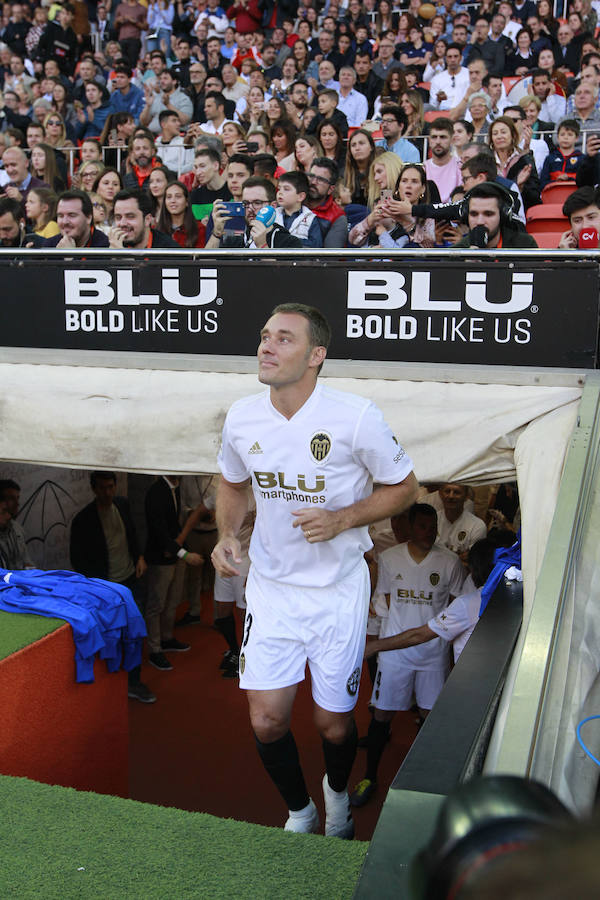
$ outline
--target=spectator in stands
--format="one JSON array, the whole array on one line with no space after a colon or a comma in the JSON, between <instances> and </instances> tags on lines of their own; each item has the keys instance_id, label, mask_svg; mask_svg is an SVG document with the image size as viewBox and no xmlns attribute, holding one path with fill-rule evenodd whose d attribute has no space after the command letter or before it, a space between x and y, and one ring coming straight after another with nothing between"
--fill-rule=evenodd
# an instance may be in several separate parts
<instances>
[{"instance_id":1,"label":"spectator in stands","mask_svg":"<svg viewBox=\"0 0 600 900\"><path fill-rule=\"evenodd\" d=\"M71 76L74 72L77 54L78 44L77 37L71 26L73 20L74 8L71 4L67 3L59 8L55 19L48 24L39 41L37 49L37 57L43 61L50 60L55 62L63 75Z\"/></svg>"},{"instance_id":2,"label":"spectator in stands","mask_svg":"<svg viewBox=\"0 0 600 900\"><path fill-rule=\"evenodd\" d=\"M460 159L461 151L466 145L473 140L474 128L473 123L463 119L459 119L453 123L453 131L452 144L456 154Z\"/></svg>"},{"instance_id":3,"label":"spectator in stands","mask_svg":"<svg viewBox=\"0 0 600 900\"><path fill-rule=\"evenodd\" d=\"M429 124L425 122L424 115L424 105L421 93L417 90L409 90L403 94L400 101L400 105L406 114L408 122L404 135L417 149L421 158L423 158L425 150L425 143L424 136L428 135L429 131Z\"/></svg>"},{"instance_id":4,"label":"spectator in stands","mask_svg":"<svg viewBox=\"0 0 600 900\"><path fill-rule=\"evenodd\" d=\"M359 129L353 133L349 139L344 180L351 193L352 202L366 206L367 198L367 179L370 166L375 156L375 146L371 133L363 129Z\"/></svg>"},{"instance_id":5,"label":"spectator in stands","mask_svg":"<svg viewBox=\"0 0 600 900\"><path fill-rule=\"evenodd\" d=\"M564 72L576 74L579 70L580 64L580 43L573 41L573 33L571 27L565 23L561 23L558 29L554 51L555 66Z\"/></svg>"},{"instance_id":6,"label":"spectator in stands","mask_svg":"<svg viewBox=\"0 0 600 900\"><path fill-rule=\"evenodd\" d=\"M447 202L453 189L461 183L460 163L452 153L453 122L446 118L437 118L430 124L429 143L432 155L425 163L425 168L427 179L432 180L437 186L442 202Z\"/></svg>"},{"instance_id":7,"label":"spectator in stands","mask_svg":"<svg viewBox=\"0 0 600 900\"><path fill-rule=\"evenodd\" d=\"M540 113L542 105L540 98L532 94L528 94L520 99L519 105L523 110L525 114L525 124L530 127L534 138L537 139L543 138L548 142L554 129L553 123L544 121L540 119ZM541 134L545 131L546 135Z\"/></svg>"},{"instance_id":8,"label":"spectator in stands","mask_svg":"<svg viewBox=\"0 0 600 900\"><path fill-rule=\"evenodd\" d=\"M197 185L191 192L191 204L195 217L201 221L208 218L212 211L213 204L217 200L227 201L232 198L225 178L221 173L221 154L213 148L200 146L195 152L194 169Z\"/></svg>"},{"instance_id":9,"label":"spectator in stands","mask_svg":"<svg viewBox=\"0 0 600 900\"><path fill-rule=\"evenodd\" d=\"M132 73L130 68L124 64L120 64L115 67L114 82L113 80L114 88L110 100L110 108L111 112L126 112L132 115L136 123L139 123L141 113L145 104L144 92L134 84L131 83Z\"/></svg>"},{"instance_id":10,"label":"spectator in stands","mask_svg":"<svg viewBox=\"0 0 600 900\"><path fill-rule=\"evenodd\" d=\"M372 118L375 100L381 92L383 85L383 81L372 70L372 64L371 57L368 51L364 51L358 50L355 57L354 66L357 75L357 79L354 86L356 90L364 95L368 104L367 118Z\"/></svg>"},{"instance_id":11,"label":"spectator in stands","mask_svg":"<svg viewBox=\"0 0 600 900\"><path fill-rule=\"evenodd\" d=\"M61 233L49 238L45 239L42 246L47 247L57 247L63 249L70 249L86 247L109 247L109 242L107 236L93 226L93 209L91 199L84 191L74 189L61 193L58 200L57 209L57 223Z\"/></svg>"},{"instance_id":12,"label":"spectator in stands","mask_svg":"<svg viewBox=\"0 0 600 900\"><path fill-rule=\"evenodd\" d=\"M547 142L533 136L533 131L530 126L526 124L526 112L520 104L517 106L507 106L504 112L504 116L511 119L516 127L519 138L519 143L518 147L521 152L531 152L535 162L535 167L539 174L548 155L549 147Z\"/></svg>"},{"instance_id":13,"label":"spectator in stands","mask_svg":"<svg viewBox=\"0 0 600 900\"><path fill-rule=\"evenodd\" d=\"M339 111L345 114L349 128L360 127L367 118L368 114L368 101L362 93L356 90L355 86L357 78L356 73L351 66L343 66L339 72L339 100L337 106Z\"/></svg>"},{"instance_id":14,"label":"spectator in stands","mask_svg":"<svg viewBox=\"0 0 600 900\"><path fill-rule=\"evenodd\" d=\"M387 34L381 38L378 50L378 54L372 66L372 70L375 75L383 80L387 77L388 73L393 67L398 65L398 61L395 57L395 46L393 34Z\"/></svg>"},{"instance_id":15,"label":"spectator in stands","mask_svg":"<svg viewBox=\"0 0 600 900\"><path fill-rule=\"evenodd\" d=\"M368 215L354 226L349 233L349 244L353 246L364 246L367 242L372 245L377 244L378 240L374 232L377 226L385 217L382 207L381 191L394 191L402 166L402 161L394 152L385 152L374 159L369 172L367 203L369 210ZM394 223L390 220L388 227L393 228Z\"/></svg>"},{"instance_id":16,"label":"spectator in stands","mask_svg":"<svg viewBox=\"0 0 600 900\"><path fill-rule=\"evenodd\" d=\"M431 186L427 180L424 166L409 163L403 166L396 183L393 198L384 199L381 204L383 220L376 225L376 232L379 238L379 246L391 249L398 247L418 247L428 249L434 248L436 242L435 231L435 223L433 219L416 217L410 212L401 212L405 204L411 207L421 203L428 204L432 201L430 192ZM385 221L386 217L394 220L391 229Z\"/></svg>"},{"instance_id":17,"label":"spectator in stands","mask_svg":"<svg viewBox=\"0 0 600 900\"><path fill-rule=\"evenodd\" d=\"M165 109L159 115L160 133L155 141L156 153L166 167L170 168L179 175L183 172L189 171L193 165L193 151L185 149L184 140L180 133L181 125L177 113L171 110Z\"/></svg>"},{"instance_id":18,"label":"spectator in stands","mask_svg":"<svg viewBox=\"0 0 600 900\"><path fill-rule=\"evenodd\" d=\"M517 129L511 118L503 116L493 122L489 131L489 145L495 155L499 173L510 180L515 181L520 189L524 205L526 209L541 202L540 196L539 179L532 154L528 152L522 152L519 148L519 137Z\"/></svg>"},{"instance_id":19,"label":"spectator in stands","mask_svg":"<svg viewBox=\"0 0 600 900\"><path fill-rule=\"evenodd\" d=\"M344 137L338 126L333 121L325 120L318 125L316 136L323 149L323 155L334 162L337 166L338 174L341 178L345 168L346 152ZM274 140L274 134L271 139Z\"/></svg>"},{"instance_id":20,"label":"spectator in stands","mask_svg":"<svg viewBox=\"0 0 600 900\"><path fill-rule=\"evenodd\" d=\"M534 248L538 245L533 237L525 232L514 227L509 210L513 202L512 195L500 185L490 182L475 185L468 193L466 197L469 233L455 244L455 248L490 249ZM459 506L462 511L466 494L460 506L460 498L456 496L458 486L447 486L439 492L444 503L445 515L440 517L440 540L452 550L452 546L462 557L476 539L485 535L485 525L481 522L484 531L480 534L475 527L472 531L462 516L472 516L468 512L458 512Z\"/></svg>"},{"instance_id":21,"label":"spectator in stands","mask_svg":"<svg viewBox=\"0 0 600 900\"><path fill-rule=\"evenodd\" d=\"M295 164L294 168L299 171L308 172L314 159L323 155L323 150L315 135L306 134L297 138L295 144Z\"/></svg>"},{"instance_id":22,"label":"spectator in stands","mask_svg":"<svg viewBox=\"0 0 600 900\"><path fill-rule=\"evenodd\" d=\"M176 180L176 174L171 170L163 166L157 166L152 171L149 177L147 186L148 192L154 201L154 209L153 214L154 222L157 222L161 212L165 194L168 184Z\"/></svg>"},{"instance_id":23,"label":"spectator in stands","mask_svg":"<svg viewBox=\"0 0 600 900\"><path fill-rule=\"evenodd\" d=\"M385 105L381 111L381 125L383 138L376 142L376 146L382 147L387 151L395 153L403 162L419 162L421 157L417 148L403 136L406 130L408 123L407 115L401 107L396 105Z\"/></svg>"},{"instance_id":24,"label":"spectator in stands","mask_svg":"<svg viewBox=\"0 0 600 900\"><path fill-rule=\"evenodd\" d=\"M497 41L490 40L488 35L489 29L489 21L485 16L481 15L476 20L471 41L471 46L466 55L466 64L476 59L483 59L489 73L501 76L504 72L505 68L505 54L503 45Z\"/></svg>"},{"instance_id":25,"label":"spectator in stands","mask_svg":"<svg viewBox=\"0 0 600 900\"><path fill-rule=\"evenodd\" d=\"M137 189L120 191L115 197L114 206L113 225L109 233L110 246L114 249L156 249L171 248L176 249L179 245L171 237L157 230L152 227L155 212L153 198L148 192Z\"/></svg>"},{"instance_id":26,"label":"spectator in stands","mask_svg":"<svg viewBox=\"0 0 600 900\"><path fill-rule=\"evenodd\" d=\"M576 149L576 143L580 133L579 125L575 120L563 119L557 130L557 147L550 151L545 161L540 174L540 181L542 189L550 182L561 181L568 181L575 182L578 170L583 158L583 153Z\"/></svg>"},{"instance_id":27,"label":"spectator in stands","mask_svg":"<svg viewBox=\"0 0 600 900\"><path fill-rule=\"evenodd\" d=\"M213 232L206 245L207 249L216 248L225 248L276 249L301 249L303 245L300 239L292 235L281 225L274 222L270 227L256 217L263 206L275 206L276 196L276 189L269 179L253 176L244 183L242 190L242 201L245 208L246 228L244 234L227 233L226 227L229 216L221 201L215 201L213 209Z\"/></svg>"},{"instance_id":28,"label":"spectator in stands","mask_svg":"<svg viewBox=\"0 0 600 900\"><path fill-rule=\"evenodd\" d=\"M106 167L102 173L97 177L93 185L93 192L101 198L105 208L105 220L112 224L114 201L116 194L123 189L123 184L122 179L118 171L112 167Z\"/></svg>"},{"instance_id":29,"label":"spectator in stands","mask_svg":"<svg viewBox=\"0 0 600 900\"><path fill-rule=\"evenodd\" d=\"M394 68L388 74L385 79L380 96L376 99L374 107L374 117L379 119L382 106L398 104L402 95L407 91L407 83L404 72L399 68Z\"/></svg>"},{"instance_id":30,"label":"spectator in stands","mask_svg":"<svg viewBox=\"0 0 600 900\"><path fill-rule=\"evenodd\" d=\"M306 128L306 134L314 134L322 121L330 121L336 123L346 138L348 131L348 122L345 115L338 108L338 94L336 90L330 89L325 89L319 93L317 102L318 106L318 113Z\"/></svg>"},{"instance_id":31,"label":"spectator in stands","mask_svg":"<svg viewBox=\"0 0 600 900\"><path fill-rule=\"evenodd\" d=\"M57 201L57 195L49 188L40 187L29 190L25 205L26 216L31 225L32 232L42 238L53 237L60 232L55 218Z\"/></svg>"},{"instance_id":32,"label":"spectator in stands","mask_svg":"<svg viewBox=\"0 0 600 900\"><path fill-rule=\"evenodd\" d=\"M12 146L5 150L2 159L4 169L9 179L3 189L5 196L24 203L30 190L35 187L54 187L46 182L28 172L28 160L23 150L16 146Z\"/></svg>"},{"instance_id":33,"label":"spectator in stands","mask_svg":"<svg viewBox=\"0 0 600 900\"><path fill-rule=\"evenodd\" d=\"M540 20L542 32L548 36L553 41L555 40L558 29L559 23L553 16L553 8L550 0L538 0L537 9L537 14Z\"/></svg>"},{"instance_id":34,"label":"spectator in stands","mask_svg":"<svg viewBox=\"0 0 600 900\"><path fill-rule=\"evenodd\" d=\"M78 140L91 137L99 137L102 132L106 120L111 110L109 103L109 95L107 90L99 81L87 82L85 89L86 99L86 106L77 109L78 126L76 128L76 133Z\"/></svg>"},{"instance_id":35,"label":"spectator in stands","mask_svg":"<svg viewBox=\"0 0 600 900\"><path fill-rule=\"evenodd\" d=\"M596 106L598 98L599 89L587 82L580 84L575 91L574 100L574 110L571 118L577 122L580 128L580 135L578 139L578 148L582 148L582 132L600 132L600 110Z\"/></svg>"},{"instance_id":36,"label":"spectator in stands","mask_svg":"<svg viewBox=\"0 0 600 900\"><path fill-rule=\"evenodd\" d=\"M548 72L538 68L532 71L532 79L531 88L533 95L537 97L542 104L539 115L542 120L556 124L560 119L564 117L566 109L566 102L565 98L555 93L555 89L550 76Z\"/></svg>"},{"instance_id":37,"label":"spectator in stands","mask_svg":"<svg viewBox=\"0 0 600 900\"><path fill-rule=\"evenodd\" d=\"M15 570L31 568L36 568L29 554L23 529L14 519L15 513L10 511L15 508L10 499L3 499L0 493L0 564L2 568ZM19 493L20 489L16 483L8 480L3 480L0 485L6 485L1 494L14 491L13 484Z\"/></svg>"},{"instance_id":38,"label":"spectator in stands","mask_svg":"<svg viewBox=\"0 0 600 900\"><path fill-rule=\"evenodd\" d=\"M592 249L590 238L595 235L594 239L598 242L598 237L600 233L600 191L596 188L589 186L585 186L573 192L564 202L562 212L569 219L570 228L562 234L558 247L562 249L574 249L578 247L582 233L587 232L588 237L585 244L588 249ZM597 243L596 248L600 247L600 243Z\"/></svg>"},{"instance_id":39,"label":"spectator in stands","mask_svg":"<svg viewBox=\"0 0 600 900\"><path fill-rule=\"evenodd\" d=\"M181 248L201 248L205 246L206 240L206 230L203 224L197 221L193 214L190 203L190 195L186 186L178 181L170 183L167 187L158 222L158 230L172 237Z\"/></svg>"},{"instance_id":40,"label":"spectator in stands","mask_svg":"<svg viewBox=\"0 0 600 900\"><path fill-rule=\"evenodd\" d=\"M507 61L506 70L509 75L516 75L523 76L528 74L530 70L534 69L537 65L538 54L532 50L532 44L533 38L529 27L525 26L517 33L517 48L514 54L511 55Z\"/></svg>"},{"instance_id":41,"label":"spectator in stands","mask_svg":"<svg viewBox=\"0 0 600 900\"><path fill-rule=\"evenodd\" d=\"M148 29L147 10L138 0L124 0L116 7L113 24L117 34L117 38L124 56L130 68L134 69L140 56L141 44L141 34Z\"/></svg>"},{"instance_id":42,"label":"spectator in stands","mask_svg":"<svg viewBox=\"0 0 600 900\"><path fill-rule=\"evenodd\" d=\"M318 216L323 236L323 247L328 248L340 248L346 246L348 233L348 223L343 209L335 201L333 196L336 184L337 176L336 167L332 160L322 157L318 157L313 160L308 174L309 186L309 194L307 200L307 206Z\"/></svg>"},{"instance_id":43,"label":"spectator in stands","mask_svg":"<svg viewBox=\"0 0 600 900\"><path fill-rule=\"evenodd\" d=\"M123 185L125 189L144 188L151 172L157 166L161 164L157 157L154 142L147 134L141 132L134 135L129 142L129 160L128 164L129 170L123 177Z\"/></svg>"},{"instance_id":44,"label":"spectator in stands","mask_svg":"<svg viewBox=\"0 0 600 900\"><path fill-rule=\"evenodd\" d=\"M229 159L226 171L226 176L227 184L233 200L241 201L242 191L242 187L245 180L253 174L253 169L252 158L244 154L236 154Z\"/></svg>"},{"instance_id":45,"label":"spectator in stands","mask_svg":"<svg viewBox=\"0 0 600 900\"><path fill-rule=\"evenodd\" d=\"M27 230L22 202L2 195L0 199L0 247L38 247L43 245L43 240L36 235L27 234Z\"/></svg>"},{"instance_id":46,"label":"spectator in stands","mask_svg":"<svg viewBox=\"0 0 600 900\"><path fill-rule=\"evenodd\" d=\"M159 93L155 94L148 82L144 82L145 104L139 118L140 124L149 128L154 134L158 134L160 130L159 113L166 109L174 112L178 115L182 129L190 122L193 111L193 102L186 93L180 89L175 75L172 71L167 69L161 73L158 79Z\"/></svg>"},{"instance_id":47,"label":"spectator in stands","mask_svg":"<svg viewBox=\"0 0 600 900\"><path fill-rule=\"evenodd\" d=\"M300 172L289 172L281 175L278 182L277 195L276 223L283 227L291 234L299 238L304 246L318 248L323 246L323 239L320 225L315 213L310 210L305 204L308 195L309 185L307 176Z\"/></svg>"},{"instance_id":48,"label":"spectator in stands","mask_svg":"<svg viewBox=\"0 0 600 900\"><path fill-rule=\"evenodd\" d=\"M488 132L490 123L489 118L491 111L491 101L488 95L485 91L478 91L470 95L467 106L473 128L473 135L472 140L483 143Z\"/></svg>"}]
</instances>

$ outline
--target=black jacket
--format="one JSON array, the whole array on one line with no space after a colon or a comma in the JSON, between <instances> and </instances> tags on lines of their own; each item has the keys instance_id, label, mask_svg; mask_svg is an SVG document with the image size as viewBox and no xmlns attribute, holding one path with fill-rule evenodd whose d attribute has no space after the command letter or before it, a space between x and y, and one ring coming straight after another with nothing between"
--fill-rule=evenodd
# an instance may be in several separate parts
<instances>
[{"instance_id":1,"label":"black jacket","mask_svg":"<svg viewBox=\"0 0 600 900\"><path fill-rule=\"evenodd\" d=\"M108 549L96 502L92 501L75 516L71 525L70 546L70 558L73 569L87 577L108 579L109 569ZM112 500L120 515L124 525L128 547L134 566L140 555L138 541L127 498L117 496Z\"/></svg>"},{"instance_id":2,"label":"black jacket","mask_svg":"<svg viewBox=\"0 0 600 900\"><path fill-rule=\"evenodd\" d=\"M175 489L176 507L173 501L172 492L164 478L160 477L151 486L146 494L145 503L147 534L146 546L144 555L148 565L173 565L177 560L177 554L181 547L175 540L180 531L179 516L181 507L179 486Z\"/></svg>"},{"instance_id":3,"label":"black jacket","mask_svg":"<svg viewBox=\"0 0 600 900\"><path fill-rule=\"evenodd\" d=\"M274 249L302 249L304 245L300 239L290 234L285 228L275 223L268 235L269 248ZM232 234L221 237L220 244L220 248L235 249L246 249L248 245L246 243L243 235ZM247 227L246 236L246 241L251 242L249 230Z\"/></svg>"},{"instance_id":4,"label":"black jacket","mask_svg":"<svg viewBox=\"0 0 600 900\"><path fill-rule=\"evenodd\" d=\"M507 227L501 227L502 243L502 249L533 249L538 247L537 243L533 237L526 232ZM469 235L467 233L452 249L470 249L470 244ZM492 250L495 248L488 248Z\"/></svg>"},{"instance_id":5,"label":"black jacket","mask_svg":"<svg viewBox=\"0 0 600 900\"><path fill-rule=\"evenodd\" d=\"M55 59L61 72L69 75L73 74L78 51L78 44L76 34L70 25L65 31L58 22L50 22L43 33L38 44L37 51L38 58L43 61L50 59Z\"/></svg>"},{"instance_id":6,"label":"black jacket","mask_svg":"<svg viewBox=\"0 0 600 900\"><path fill-rule=\"evenodd\" d=\"M105 233L94 227L90 238L85 246L89 247L104 248L109 247L109 240ZM43 247L56 247L62 238L63 234L59 234L44 240Z\"/></svg>"}]
</instances>

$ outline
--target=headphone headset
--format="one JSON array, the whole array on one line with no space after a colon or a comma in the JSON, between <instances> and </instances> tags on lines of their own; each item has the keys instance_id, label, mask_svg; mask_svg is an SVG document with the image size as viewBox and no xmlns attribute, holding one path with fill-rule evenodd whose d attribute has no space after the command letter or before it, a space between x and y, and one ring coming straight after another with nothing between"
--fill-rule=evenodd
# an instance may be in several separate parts
<instances>
[{"instance_id":1,"label":"headphone headset","mask_svg":"<svg viewBox=\"0 0 600 900\"><path fill-rule=\"evenodd\" d=\"M460 203L459 208L459 214L462 221L468 221L469 202L471 197L475 192L480 196L495 197L499 201L500 223L505 224L512 225L516 218L516 199L510 190L496 182L483 182L470 189Z\"/></svg>"}]
</instances>

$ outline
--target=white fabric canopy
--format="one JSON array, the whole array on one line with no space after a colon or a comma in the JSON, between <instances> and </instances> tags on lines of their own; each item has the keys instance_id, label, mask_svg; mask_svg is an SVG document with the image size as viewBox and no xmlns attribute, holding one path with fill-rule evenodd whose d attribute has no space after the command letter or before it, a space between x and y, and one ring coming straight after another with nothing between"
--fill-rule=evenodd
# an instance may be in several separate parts
<instances>
[{"instance_id":1,"label":"white fabric canopy","mask_svg":"<svg viewBox=\"0 0 600 900\"><path fill-rule=\"evenodd\" d=\"M234 400L262 389L254 375L162 370L18 364L0 364L0 459L73 468L98 468L133 472L182 473L215 472L221 429L226 411ZM464 384L368 379L324 378L336 388L369 397L381 407L387 420L414 461L419 481L461 480L471 483L490 483L517 478L520 488L524 542L526 604L532 597L554 509L566 445L573 426L581 392L580 388L489 384Z\"/></svg>"}]
</instances>

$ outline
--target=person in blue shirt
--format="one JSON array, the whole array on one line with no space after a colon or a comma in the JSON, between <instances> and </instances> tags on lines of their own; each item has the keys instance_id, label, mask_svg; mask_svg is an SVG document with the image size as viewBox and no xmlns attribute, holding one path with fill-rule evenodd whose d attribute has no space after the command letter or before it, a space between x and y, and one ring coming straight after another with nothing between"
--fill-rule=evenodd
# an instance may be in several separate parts
<instances>
[{"instance_id":1,"label":"person in blue shirt","mask_svg":"<svg viewBox=\"0 0 600 900\"><path fill-rule=\"evenodd\" d=\"M139 118L145 104L145 99L144 92L139 88L131 83L132 71L126 64L118 64L115 68L114 86L115 88L111 96L109 105L111 113L126 112L133 116L136 124L139 124Z\"/></svg>"},{"instance_id":2,"label":"person in blue shirt","mask_svg":"<svg viewBox=\"0 0 600 900\"><path fill-rule=\"evenodd\" d=\"M383 139L376 142L376 146L381 146L387 151L393 152L401 158L403 162L420 162L421 158L418 150L411 142L402 136L408 125L407 115L399 105L387 105L381 109L381 124Z\"/></svg>"}]
</instances>

